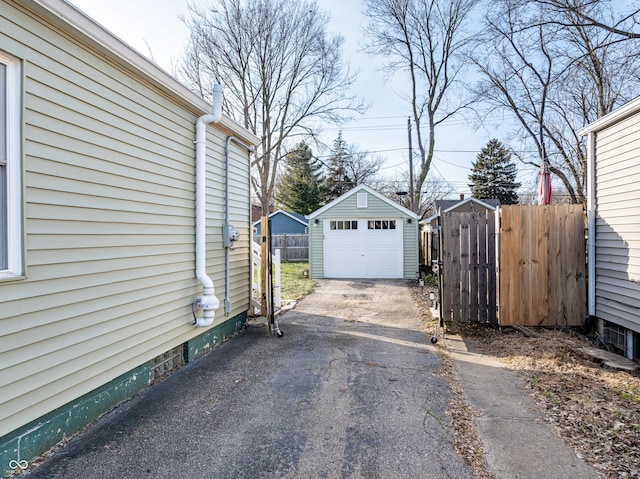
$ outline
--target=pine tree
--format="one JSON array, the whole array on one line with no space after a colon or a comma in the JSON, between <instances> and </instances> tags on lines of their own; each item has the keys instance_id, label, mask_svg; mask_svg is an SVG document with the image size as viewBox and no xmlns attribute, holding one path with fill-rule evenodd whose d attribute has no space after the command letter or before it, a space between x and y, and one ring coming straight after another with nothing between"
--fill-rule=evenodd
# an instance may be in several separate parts
<instances>
[{"instance_id":1,"label":"pine tree","mask_svg":"<svg viewBox=\"0 0 640 479\"><path fill-rule=\"evenodd\" d=\"M330 156L324 165L326 174L325 189L325 202L329 202L342 195L360 184L366 184L373 187L379 179L377 175L383 162L383 158L371 158L369 153L358 149L356 145L347 143L343 138L341 131L334 141Z\"/></svg>"},{"instance_id":2,"label":"pine tree","mask_svg":"<svg viewBox=\"0 0 640 479\"><path fill-rule=\"evenodd\" d=\"M277 185L276 200L279 206L286 210L305 215L309 214L323 205L323 190L322 186L323 180L319 171L321 166L313 157L312 151L305 142L301 142L297 147L286 155L286 170Z\"/></svg>"},{"instance_id":3,"label":"pine tree","mask_svg":"<svg viewBox=\"0 0 640 479\"><path fill-rule=\"evenodd\" d=\"M347 172L347 167L351 160L351 156L348 145L342 137L342 132L340 132L337 138L334 140L331 155L326 166L327 174L325 185L325 199L327 203L347 192L358 184L350 178Z\"/></svg>"},{"instance_id":4,"label":"pine tree","mask_svg":"<svg viewBox=\"0 0 640 479\"><path fill-rule=\"evenodd\" d=\"M516 164L511 160L511 154L505 145L496 139L491 139L477 156L477 161L473 163L473 169L469 177L472 184L468 185L472 188L472 197L479 199L498 199L503 204L518 204L517 190L521 184L516 182L517 172Z\"/></svg>"}]
</instances>

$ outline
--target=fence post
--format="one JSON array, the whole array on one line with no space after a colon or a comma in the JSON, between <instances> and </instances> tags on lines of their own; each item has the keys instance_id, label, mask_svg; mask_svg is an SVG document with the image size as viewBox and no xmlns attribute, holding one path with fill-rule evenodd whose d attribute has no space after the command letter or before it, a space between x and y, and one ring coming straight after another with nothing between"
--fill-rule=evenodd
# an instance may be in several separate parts
<instances>
[{"instance_id":1,"label":"fence post","mask_svg":"<svg viewBox=\"0 0 640 479\"><path fill-rule=\"evenodd\" d=\"M261 298L261 271L260 267L261 263L261 258L260 245L254 241L252 241L252 253L251 282L252 300L260 302Z\"/></svg>"},{"instance_id":2,"label":"fence post","mask_svg":"<svg viewBox=\"0 0 640 479\"><path fill-rule=\"evenodd\" d=\"M268 294L270 290L268 282L269 280L268 261L268 257L271 253L271 246L268 240L269 220L268 216L262 216L261 221L261 314L266 317L269 317L270 308L274 306L269 304Z\"/></svg>"},{"instance_id":3,"label":"fence post","mask_svg":"<svg viewBox=\"0 0 640 479\"><path fill-rule=\"evenodd\" d=\"M274 290L274 310L281 307L281 254L280 249L275 249L275 255L273 259L273 263L275 279Z\"/></svg>"},{"instance_id":4,"label":"fence post","mask_svg":"<svg viewBox=\"0 0 640 479\"><path fill-rule=\"evenodd\" d=\"M287 261L288 261L287 246L288 248L288 236L285 234L283 238L283 249L282 260Z\"/></svg>"}]
</instances>

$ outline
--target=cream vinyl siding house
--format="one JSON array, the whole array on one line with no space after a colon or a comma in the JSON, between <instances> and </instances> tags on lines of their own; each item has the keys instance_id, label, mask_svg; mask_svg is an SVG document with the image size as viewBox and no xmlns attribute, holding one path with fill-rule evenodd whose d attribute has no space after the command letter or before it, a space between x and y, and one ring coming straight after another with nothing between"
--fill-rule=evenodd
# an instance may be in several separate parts
<instances>
[{"instance_id":1,"label":"cream vinyl siding house","mask_svg":"<svg viewBox=\"0 0 640 479\"><path fill-rule=\"evenodd\" d=\"M10 250L0 270L0 455L5 469L10 460L30 458L152 382L154 360L172 351L188 362L243 326L250 300L250 175L247 145L256 144L257 138L227 118L207 127L206 158L206 270L214 283L220 303L212 328L195 328L192 305L203 289L195 274L194 136L196 119L211 111L211 106L69 4L60 0L0 0L0 62L13 61L19 83L18 109L19 149L11 161L11 175L3 175L13 195L9 200L9 218L19 218L16 224L3 215L3 241ZM229 288L227 292L223 238L225 191L225 145L230 134L237 140L229 142L229 222L241 233L230 252ZM13 268L5 266L13 253ZM229 311L225 313L224 298L228 299Z\"/></svg>"},{"instance_id":2,"label":"cream vinyl siding house","mask_svg":"<svg viewBox=\"0 0 640 479\"><path fill-rule=\"evenodd\" d=\"M580 134L588 136L588 186L589 252L589 314L598 320L600 332L605 340L629 358L640 359L640 97L581 130Z\"/></svg>"},{"instance_id":3,"label":"cream vinyl siding house","mask_svg":"<svg viewBox=\"0 0 640 479\"><path fill-rule=\"evenodd\" d=\"M416 214L383 196L365 185L359 185L330 203L309 215L310 274L311 278L361 278L382 279L386 278L407 279L416 279L418 272L418 219Z\"/></svg>"}]
</instances>

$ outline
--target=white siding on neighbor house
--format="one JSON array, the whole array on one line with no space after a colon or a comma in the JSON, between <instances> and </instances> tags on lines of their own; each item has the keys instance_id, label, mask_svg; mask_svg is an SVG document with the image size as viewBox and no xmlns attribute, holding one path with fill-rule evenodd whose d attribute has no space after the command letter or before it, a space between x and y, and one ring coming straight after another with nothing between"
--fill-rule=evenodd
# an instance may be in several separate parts
<instances>
[{"instance_id":1,"label":"white siding on neighbor house","mask_svg":"<svg viewBox=\"0 0 640 479\"><path fill-rule=\"evenodd\" d=\"M595 178L596 217L595 254L596 263L595 308L596 316L636 331L640 331L640 114L639 112L596 133Z\"/></svg>"},{"instance_id":2,"label":"white siding on neighbor house","mask_svg":"<svg viewBox=\"0 0 640 479\"><path fill-rule=\"evenodd\" d=\"M202 292L194 273L194 122L203 112L188 108L155 86L92 50L56 27L43 25L43 21L22 7L0 0L0 44L3 50L24 61L24 162L26 279L0 283L0 437L77 398L203 332L192 326L191 302ZM249 309L249 169L246 151L231 144L230 221L242 234L231 254L231 315L225 316L222 308L217 311L215 325ZM208 127L207 215L208 269L222 303L224 296L224 251L222 247L224 184L224 142L227 135L214 126Z\"/></svg>"},{"instance_id":3,"label":"white siding on neighbor house","mask_svg":"<svg viewBox=\"0 0 640 479\"><path fill-rule=\"evenodd\" d=\"M396 218L403 222L403 276L406 280L415 278L418 270L418 222L415 218L408 224L408 217L405 213L383 201L374 195L367 193L367 208L357 208L357 193L351 195L323 212L310 221L309 229L310 233L310 275L315 278L324 278L323 225L323 219L355 219ZM315 226L314 219L318 219L319 223Z\"/></svg>"}]
</instances>

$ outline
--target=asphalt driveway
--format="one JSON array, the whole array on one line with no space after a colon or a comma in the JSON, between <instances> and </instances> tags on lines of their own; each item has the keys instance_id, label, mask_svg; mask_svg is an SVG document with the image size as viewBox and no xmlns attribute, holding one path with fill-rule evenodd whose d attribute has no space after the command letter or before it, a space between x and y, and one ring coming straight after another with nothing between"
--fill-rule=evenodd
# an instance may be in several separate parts
<instances>
[{"instance_id":1,"label":"asphalt driveway","mask_svg":"<svg viewBox=\"0 0 640 479\"><path fill-rule=\"evenodd\" d=\"M453 449L450 419L445 413L451 394L448 383L434 374L440 365L427 333L421 330L419 316L406 281L322 281L316 291L279 319L285 337L278 339L267 335L266 328L251 328L213 350L209 355L185 367L104 418L39 467L28 472L32 477L51 478L392 478L472 478L470 470Z\"/></svg>"}]
</instances>

